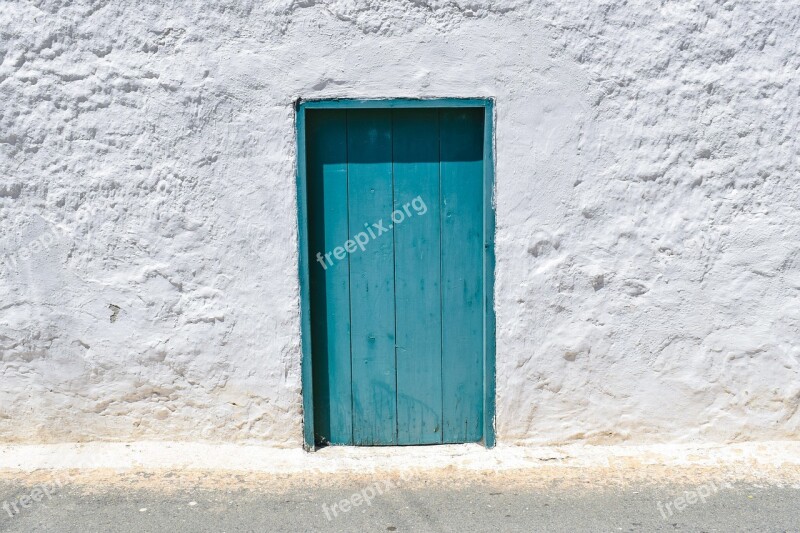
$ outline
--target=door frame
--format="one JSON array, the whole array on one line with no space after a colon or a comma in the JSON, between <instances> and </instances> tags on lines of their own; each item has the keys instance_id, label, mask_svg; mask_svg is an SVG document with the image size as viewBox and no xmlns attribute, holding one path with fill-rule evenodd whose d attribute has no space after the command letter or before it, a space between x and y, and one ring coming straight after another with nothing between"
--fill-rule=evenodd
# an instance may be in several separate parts
<instances>
[{"instance_id":1,"label":"door frame","mask_svg":"<svg viewBox=\"0 0 800 533\"><path fill-rule=\"evenodd\" d=\"M484 242L483 259L483 288L484 292L483 321L484 326L483 345L484 396L483 403L483 443L486 448L493 448L496 442L495 427L496 372L495 367L496 350L494 298L495 244L494 169L494 98L442 98L424 99L404 98L382 99L299 99L295 100L297 156L296 165L298 229L298 242L302 363L301 364L304 448L309 451L315 450L313 384L310 308L310 269L307 195L305 113L307 109L430 108L478 107L484 109L483 235Z\"/></svg>"}]
</instances>

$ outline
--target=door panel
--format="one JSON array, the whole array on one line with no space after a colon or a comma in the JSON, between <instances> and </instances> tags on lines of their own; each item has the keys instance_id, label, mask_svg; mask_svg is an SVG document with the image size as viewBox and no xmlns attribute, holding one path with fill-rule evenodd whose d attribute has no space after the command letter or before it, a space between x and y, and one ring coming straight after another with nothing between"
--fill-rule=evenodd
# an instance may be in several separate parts
<instances>
[{"instance_id":1,"label":"door panel","mask_svg":"<svg viewBox=\"0 0 800 533\"><path fill-rule=\"evenodd\" d=\"M306 129L309 241L311 259L310 296L315 434L319 442L362 445L423 444L479 441L483 436L483 299L483 148L484 112L483 108L306 110Z\"/></svg>"},{"instance_id":2,"label":"door panel","mask_svg":"<svg viewBox=\"0 0 800 533\"><path fill-rule=\"evenodd\" d=\"M398 439L398 444L428 444L442 442L441 292L440 281L441 262L439 204L439 146L438 111L434 109L418 109L395 113L393 128L393 161L395 197L394 209L405 217L395 228L396 328ZM418 212L409 206L413 202Z\"/></svg>"},{"instance_id":3,"label":"door panel","mask_svg":"<svg viewBox=\"0 0 800 533\"><path fill-rule=\"evenodd\" d=\"M333 444L349 444L352 440L352 417L350 343L350 286L349 257L329 264L323 255L348 239L346 115L345 110L321 110L308 118L307 165L309 224L309 240L311 252L310 289L312 296L311 330L313 346L312 355L314 397L326 400L315 405L314 418L316 431Z\"/></svg>"},{"instance_id":4,"label":"door panel","mask_svg":"<svg viewBox=\"0 0 800 533\"><path fill-rule=\"evenodd\" d=\"M351 309L352 331L351 335L353 414L353 444L392 444L396 442L396 392L393 231L386 223L387 231L360 249L350 253ZM372 224L385 219L393 208L392 174L391 110L364 110L348 113L347 129L350 236L369 229Z\"/></svg>"},{"instance_id":5,"label":"door panel","mask_svg":"<svg viewBox=\"0 0 800 533\"><path fill-rule=\"evenodd\" d=\"M482 294L483 226L482 208L483 200L483 109L446 109L441 111L441 139L442 257L443 272L442 277L442 365L445 373L443 383L444 419L443 441L449 443L479 440L482 434L483 394L483 317Z\"/></svg>"}]
</instances>

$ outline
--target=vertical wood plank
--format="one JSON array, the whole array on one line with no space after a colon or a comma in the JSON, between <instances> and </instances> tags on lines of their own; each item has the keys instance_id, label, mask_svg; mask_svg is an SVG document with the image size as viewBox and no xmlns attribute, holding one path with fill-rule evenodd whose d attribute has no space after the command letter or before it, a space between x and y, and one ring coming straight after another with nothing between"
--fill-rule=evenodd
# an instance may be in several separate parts
<instances>
[{"instance_id":1,"label":"vertical wood plank","mask_svg":"<svg viewBox=\"0 0 800 533\"><path fill-rule=\"evenodd\" d=\"M349 444L352 437L349 268L348 258L333 262L326 262L324 255L347 239L348 229L346 142L346 112L342 110L309 110L306 115L308 203L312 357L313 373L314 423L317 439L334 444Z\"/></svg>"},{"instance_id":2,"label":"vertical wood plank","mask_svg":"<svg viewBox=\"0 0 800 533\"><path fill-rule=\"evenodd\" d=\"M310 286L309 232L308 221L308 199L306 133L305 108L297 104L296 111L297 158L297 212L299 245L298 250L298 267L300 296L301 346L302 356L301 371L303 417L303 433L304 449L311 451L316 449L314 413L311 319Z\"/></svg>"},{"instance_id":3,"label":"vertical wood plank","mask_svg":"<svg viewBox=\"0 0 800 533\"><path fill-rule=\"evenodd\" d=\"M389 217L392 210L392 168L391 111L387 109L348 110L348 182L350 233L352 239L370 237L363 248L359 247L350 253L351 275L351 287L353 427L353 443L359 445L396 444L396 391L393 234ZM386 230L383 234L376 225L382 223ZM376 237L371 239L370 228Z\"/></svg>"},{"instance_id":4,"label":"vertical wood plank","mask_svg":"<svg viewBox=\"0 0 800 533\"><path fill-rule=\"evenodd\" d=\"M442 442L441 292L440 275L439 144L438 111L434 109L405 109L393 111L393 136L395 276L397 390L398 444L429 444Z\"/></svg>"},{"instance_id":5,"label":"vertical wood plank","mask_svg":"<svg viewBox=\"0 0 800 533\"><path fill-rule=\"evenodd\" d=\"M483 441L486 448L494 448L496 439L495 434L496 366L496 319L494 309L495 235L495 211L493 205L494 179L494 163L493 132L494 106L493 101L487 101L484 112L484 145L483 160L484 168L483 209L484 266L483 271L484 325L484 401Z\"/></svg>"},{"instance_id":6,"label":"vertical wood plank","mask_svg":"<svg viewBox=\"0 0 800 533\"><path fill-rule=\"evenodd\" d=\"M483 221L483 154L484 110L476 108L456 108L440 110L441 189L442 205L442 326L443 406L443 442L472 442L482 439L483 421Z\"/></svg>"}]
</instances>

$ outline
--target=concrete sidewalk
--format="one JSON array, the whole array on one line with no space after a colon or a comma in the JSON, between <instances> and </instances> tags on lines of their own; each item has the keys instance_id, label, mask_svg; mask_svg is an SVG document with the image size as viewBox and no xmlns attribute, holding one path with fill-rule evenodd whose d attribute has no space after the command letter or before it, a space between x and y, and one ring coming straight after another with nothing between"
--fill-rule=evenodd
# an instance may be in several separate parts
<instances>
[{"instance_id":1,"label":"concrete sidewalk","mask_svg":"<svg viewBox=\"0 0 800 533\"><path fill-rule=\"evenodd\" d=\"M751 443L721 446L622 446L500 447L490 451L475 445L389 448L326 448L314 453L252 445L227 445L149 442L143 443L33 445L0 447L0 531L119 532L391 531L783 531L800 531L800 444L791 442Z\"/></svg>"},{"instance_id":2,"label":"concrete sidewalk","mask_svg":"<svg viewBox=\"0 0 800 533\"><path fill-rule=\"evenodd\" d=\"M407 447L327 447L314 452L306 452L298 448L285 449L253 444L223 444L167 442L105 443L33 445L0 445L0 471L31 471L45 469L184 470L235 471L271 474L360 473L413 469L422 471L448 468L468 472L519 470L558 466L565 468L611 468L622 469L651 466L664 468L715 467L750 469L776 469L800 466L800 442L781 441L716 445L688 445L600 446L578 445L552 446L501 446L488 450L477 444Z\"/></svg>"}]
</instances>

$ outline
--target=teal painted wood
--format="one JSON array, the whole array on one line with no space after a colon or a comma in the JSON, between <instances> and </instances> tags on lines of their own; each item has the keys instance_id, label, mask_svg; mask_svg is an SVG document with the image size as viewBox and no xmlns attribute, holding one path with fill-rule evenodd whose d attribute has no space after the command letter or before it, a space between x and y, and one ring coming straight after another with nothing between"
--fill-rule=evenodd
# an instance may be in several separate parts
<instances>
[{"instance_id":1,"label":"teal painted wood","mask_svg":"<svg viewBox=\"0 0 800 533\"><path fill-rule=\"evenodd\" d=\"M312 452L315 448L313 378L313 368L311 358L311 350L310 299L311 295L309 273L309 260L308 201L305 121L305 108L297 104L296 109L296 129L298 158L297 163L297 200L298 240L298 272L300 297L301 348L302 352L301 371L301 380L303 392L302 402L303 408L303 440L304 449Z\"/></svg>"},{"instance_id":2,"label":"teal painted wood","mask_svg":"<svg viewBox=\"0 0 800 533\"><path fill-rule=\"evenodd\" d=\"M393 139L395 278L397 387L397 444L432 444L442 442L441 294L440 272L439 147L438 109L404 109L393 112Z\"/></svg>"},{"instance_id":3,"label":"teal painted wood","mask_svg":"<svg viewBox=\"0 0 800 533\"><path fill-rule=\"evenodd\" d=\"M496 392L496 341L495 337L496 321L494 308L495 234L494 185L494 138L493 134L494 112L494 104L491 100L486 103L484 110L483 198L484 227L483 231L484 241L484 258L483 279L484 301L484 417L483 425L484 445L488 448L492 448L496 445L495 428Z\"/></svg>"},{"instance_id":4,"label":"teal painted wood","mask_svg":"<svg viewBox=\"0 0 800 533\"><path fill-rule=\"evenodd\" d=\"M394 99L351 99L343 98L339 99L316 100L312 99L301 101L300 105L307 109L407 109L420 108L483 107L489 105L491 99L471 98L447 98L425 99L406 98Z\"/></svg>"},{"instance_id":5,"label":"teal painted wood","mask_svg":"<svg viewBox=\"0 0 800 533\"><path fill-rule=\"evenodd\" d=\"M392 177L391 110L348 110L347 142L348 148L348 183L350 235L373 230L376 236L362 249L356 247L350 255L351 273L351 332L353 415L353 443L359 445L396 444L396 391L393 234L388 216L392 211L393 196Z\"/></svg>"},{"instance_id":6,"label":"teal painted wood","mask_svg":"<svg viewBox=\"0 0 800 533\"><path fill-rule=\"evenodd\" d=\"M324 256L348 239L348 228L346 110L315 110L308 112L307 125L308 140L307 151L308 200L311 306L311 327L314 394L316 399L314 423L316 434L332 444L350 444L352 437L350 317L349 313L350 301L349 262L348 257L338 260Z\"/></svg>"},{"instance_id":7,"label":"teal painted wood","mask_svg":"<svg viewBox=\"0 0 800 533\"><path fill-rule=\"evenodd\" d=\"M311 267L315 264L314 258L310 256L310 242L313 238L311 224L311 191L308 165L309 159L306 148L310 146L312 136L308 131L306 112L316 113L320 109L363 109L453 107L469 106L482 107L485 114L483 142L484 148L482 203L484 253L483 258L483 357L482 410L483 442L488 447L494 446L494 397L495 393L494 374L494 316L493 303L494 257L493 253L494 223L494 212L492 204L493 170L492 144L493 102L487 99L391 100L354 100L344 99L319 102L297 102L298 168L298 213L300 248L300 271L303 373L304 439L307 448L314 448L314 435L325 434L326 430L313 431L318 411L329 412L330 395L322 399L314 397L320 372L326 373L330 370L321 361L310 331L313 314L310 310L313 296L310 286ZM458 439L451 435L449 442L480 439L480 431L476 431L470 439ZM374 440L375 444L393 444ZM398 380L402 371L398 369ZM446 364L445 373L449 370Z\"/></svg>"},{"instance_id":8,"label":"teal painted wood","mask_svg":"<svg viewBox=\"0 0 800 533\"><path fill-rule=\"evenodd\" d=\"M480 108L442 109L440 113L441 187L442 209L442 307L443 325L442 349L444 418L443 423L443 442L470 442L482 440L483 434L484 390L483 386L484 326L483 275L483 180L484 110Z\"/></svg>"}]
</instances>

